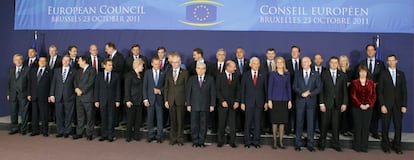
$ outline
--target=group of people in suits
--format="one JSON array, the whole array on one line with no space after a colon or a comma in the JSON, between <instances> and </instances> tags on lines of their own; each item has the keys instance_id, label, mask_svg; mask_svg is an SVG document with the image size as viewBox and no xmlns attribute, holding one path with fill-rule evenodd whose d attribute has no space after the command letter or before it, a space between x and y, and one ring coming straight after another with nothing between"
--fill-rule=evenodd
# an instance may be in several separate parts
<instances>
[{"instance_id":1,"label":"group of people in suits","mask_svg":"<svg viewBox=\"0 0 414 160\"><path fill-rule=\"evenodd\" d=\"M101 128L99 141L107 141L111 142L115 140L115 127L120 120L126 118L126 141L140 140L142 123L144 116L148 128L147 141L163 142L165 123L170 123L169 141L170 145L184 145L184 130L187 114L190 120L192 147L205 147L207 129L212 126L217 127L217 147L223 147L227 142L231 147L236 148L236 132L240 129L244 131L244 147L260 148L260 136L263 128L269 127L273 134L273 148L285 149L283 138L285 134L295 133L295 151L301 151L303 146L314 153L316 144L319 150L325 150L327 143L327 132L332 131L331 147L337 151L342 151L338 135L352 131L354 138L353 149L359 152L367 152L369 132L374 137L378 136L378 119L382 119L382 150L388 154L393 148L398 154L402 154L401 145L402 116L407 110L407 90L404 72L397 69L398 58L392 54L387 57L387 69L381 60L375 59L376 45L368 44L365 49L368 57L359 64L355 72L351 69L348 57L344 56L329 58L327 68L323 67L323 58L321 54L315 54L313 60L309 57L300 57L300 47L291 46L291 60L276 55L276 51L272 48L266 49L266 58L263 62L257 57L245 59L245 50L240 47L236 49L236 60L226 60L226 50L220 49L216 52L217 62L211 63L205 60L203 51L200 47L193 50L194 61L187 67L182 64L181 57L177 52L170 52L167 57L165 47L157 47L157 55L149 60L140 53L141 48L137 43L132 46L129 55L125 58L118 52L114 43L110 42L104 45L107 58L98 57L98 46L91 44L87 55L77 57L77 47L73 45L68 47L68 54L60 57L57 53L57 47L53 45L49 47L49 57L36 57L36 49L29 48L28 57L24 62L22 54L14 54L13 59L14 66L9 72L7 99L11 105L11 123L10 134L20 133L24 136L29 130L27 121L31 120L31 136L49 136L49 122L51 114L56 120L57 137L79 139L86 135L86 140L93 140L95 133L95 121L99 120ZM393 142L389 141L388 134L391 118L394 123L395 136ZM320 132L319 143L314 142L315 129ZM76 130L72 131L72 119L76 119ZM303 139L304 129L308 138ZM18 124L19 113L22 118Z\"/></svg>"}]
</instances>

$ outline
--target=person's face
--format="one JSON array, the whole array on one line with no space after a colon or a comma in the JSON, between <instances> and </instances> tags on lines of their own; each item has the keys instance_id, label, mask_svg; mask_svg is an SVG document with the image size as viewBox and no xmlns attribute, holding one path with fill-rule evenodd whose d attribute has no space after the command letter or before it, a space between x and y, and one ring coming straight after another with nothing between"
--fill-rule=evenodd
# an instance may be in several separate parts
<instances>
[{"instance_id":1,"label":"person's face","mask_svg":"<svg viewBox=\"0 0 414 160\"><path fill-rule=\"evenodd\" d=\"M359 77L362 78L366 78L367 76L367 71L363 70L362 69L359 73Z\"/></svg>"},{"instance_id":2,"label":"person's face","mask_svg":"<svg viewBox=\"0 0 414 160\"><path fill-rule=\"evenodd\" d=\"M157 52L159 58L162 59L165 57L165 50L163 49L159 49Z\"/></svg>"},{"instance_id":3,"label":"person's face","mask_svg":"<svg viewBox=\"0 0 414 160\"><path fill-rule=\"evenodd\" d=\"M140 53L140 48L138 47L133 47L131 50L131 51L134 56L138 56Z\"/></svg>"},{"instance_id":4,"label":"person's face","mask_svg":"<svg viewBox=\"0 0 414 160\"><path fill-rule=\"evenodd\" d=\"M275 51L267 51L266 54L267 59L270 60L274 60L274 59L276 55Z\"/></svg>"},{"instance_id":5,"label":"person's face","mask_svg":"<svg viewBox=\"0 0 414 160\"><path fill-rule=\"evenodd\" d=\"M323 62L323 57L320 55L315 55L314 58L314 62L316 66L321 66Z\"/></svg>"},{"instance_id":6,"label":"person's face","mask_svg":"<svg viewBox=\"0 0 414 160\"><path fill-rule=\"evenodd\" d=\"M143 64L139 64L134 67L134 71L138 73L143 71L144 67Z\"/></svg>"},{"instance_id":7,"label":"person's face","mask_svg":"<svg viewBox=\"0 0 414 160\"><path fill-rule=\"evenodd\" d=\"M70 58L71 57L76 57L77 55L77 48L71 48L69 51Z\"/></svg>"},{"instance_id":8,"label":"person's face","mask_svg":"<svg viewBox=\"0 0 414 160\"><path fill-rule=\"evenodd\" d=\"M158 70L160 67L160 60L152 60L151 64L153 69Z\"/></svg>"},{"instance_id":9,"label":"person's face","mask_svg":"<svg viewBox=\"0 0 414 160\"><path fill-rule=\"evenodd\" d=\"M341 67L345 67L349 64L348 63L347 59L343 58L340 58L339 60L339 64Z\"/></svg>"},{"instance_id":10,"label":"person's face","mask_svg":"<svg viewBox=\"0 0 414 160\"><path fill-rule=\"evenodd\" d=\"M310 58L305 57L305 58L302 59L302 68L306 70L310 68L311 62Z\"/></svg>"},{"instance_id":11,"label":"person's face","mask_svg":"<svg viewBox=\"0 0 414 160\"><path fill-rule=\"evenodd\" d=\"M14 65L19 67L22 66L23 61L23 57L21 56L14 56L13 59L13 63L16 64Z\"/></svg>"},{"instance_id":12,"label":"person's face","mask_svg":"<svg viewBox=\"0 0 414 160\"><path fill-rule=\"evenodd\" d=\"M33 49L28 49L28 57L30 58L34 58L36 55L37 54L35 50Z\"/></svg>"},{"instance_id":13,"label":"person's face","mask_svg":"<svg viewBox=\"0 0 414 160\"><path fill-rule=\"evenodd\" d=\"M41 57L41 59L40 57L38 63L39 67L45 67L47 63L46 58L45 57Z\"/></svg>"},{"instance_id":14,"label":"person's face","mask_svg":"<svg viewBox=\"0 0 414 160\"><path fill-rule=\"evenodd\" d=\"M281 59L277 59L276 62L276 68L279 69L284 69L285 68L285 64L283 60Z\"/></svg>"},{"instance_id":15,"label":"person's face","mask_svg":"<svg viewBox=\"0 0 414 160\"><path fill-rule=\"evenodd\" d=\"M371 58L375 57L376 51L374 47L372 46L367 47L367 51L366 49L367 55L370 59Z\"/></svg>"},{"instance_id":16,"label":"person's face","mask_svg":"<svg viewBox=\"0 0 414 160\"><path fill-rule=\"evenodd\" d=\"M393 57L388 57L387 59L387 63L390 68L396 68L396 66L398 62L398 61L395 57L391 56Z\"/></svg>"},{"instance_id":17,"label":"person's face","mask_svg":"<svg viewBox=\"0 0 414 160\"><path fill-rule=\"evenodd\" d=\"M224 51L218 51L216 55L217 61L221 62L225 61L226 56Z\"/></svg>"},{"instance_id":18,"label":"person's face","mask_svg":"<svg viewBox=\"0 0 414 160\"><path fill-rule=\"evenodd\" d=\"M201 60L201 54L197 53L199 52L193 51L193 59L196 61Z\"/></svg>"},{"instance_id":19,"label":"person's face","mask_svg":"<svg viewBox=\"0 0 414 160\"><path fill-rule=\"evenodd\" d=\"M243 49L239 48L237 48L236 51L236 55L237 59L244 59L245 53L245 51Z\"/></svg>"},{"instance_id":20,"label":"person's face","mask_svg":"<svg viewBox=\"0 0 414 160\"><path fill-rule=\"evenodd\" d=\"M57 48L53 47L49 47L49 53L50 57L53 57L57 55Z\"/></svg>"},{"instance_id":21,"label":"person's face","mask_svg":"<svg viewBox=\"0 0 414 160\"><path fill-rule=\"evenodd\" d=\"M260 61L256 60L255 60L251 62L250 65L251 69L255 71L258 71L260 66Z\"/></svg>"},{"instance_id":22,"label":"person's face","mask_svg":"<svg viewBox=\"0 0 414 160\"><path fill-rule=\"evenodd\" d=\"M329 62L330 69L336 70L338 67L339 63L337 59L331 59Z\"/></svg>"},{"instance_id":23,"label":"person's face","mask_svg":"<svg viewBox=\"0 0 414 160\"><path fill-rule=\"evenodd\" d=\"M98 49L96 45L91 45L89 49L90 54L94 56L97 56L98 54Z\"/></svg>"},{"instance_id":24,"label":"person's face","mask_svg":"<svg viewBox=\"0 0 414 160\"><path fill-rule=\"evenodd\" d=\"M298 48L292 48L291 51L291 55L293 59L295 59L299 58L300 54L300 53Z\"/></svg>"},{"instance_id":25,"label":"person's face","mask_svg":"<svg viewBox=\"0 0 414 160\"><path fill-rule=\"evenodd\" d=\"M106 71L111 72L113 68L112 62L111 61L107 61L109 62L106 62L105 66L104 64L103 66L105 70Z\"/></svg>"},{"instance_id":26,"label":"person's face","mask_svg":"<svg viewBox=\"0 0 414 160\"><path fill-rule=\"evenodd\" d=\"M230 73L235 73L235 72L237 68L235 63L233 62L229 62L231 63L228 63L226 67L226 71Z\"/></svg>"},{"instance_id":27,"label":"person's face","mask_svg":"<svg viewBox=\"0 0 414 160\"><path fill-rule=\"evenodd\" d=\"M105 52L109 55L113 54L114 50L114 48L110 47L107 45L105 45Z\"/></svg>"},{"instance_id":28,"label":"person's face","mask_svg":"<svg viewBox=\"0 0 414 160\"><path fill-rule=\"evenodd\" d=\"M206 71L206 67L204 66L197 66L196 69L197 75L204 75Z\"/></svg>"},{"instance_id":29,"label":"person's face","mask_svg":"<svg viewBox=\"0 0 414 160\"><path fill-rule=\"evenodd\" d=\"M180 59L176 57L172 57L174 58L171 58L171 64L174 69L176 69L180 67L181 63Z\"/></svg>"},{"instance_id":30,"label":"person's face","mask_svg":"<svg viewBox=\"0 0 414 160\"><path fill-rule=\"evenodd\" d=\"M86 64L86 61L81 58L79 58L77 64L78 62L79 66L83 68Z\"/></svg>"},{"instance_id":31,"label":"person's face","mask_svg":"<svg viewBox=\"0 0 414 160\"><path fill-rule=\"evenodd\" d=\"M62 64L64 67L68 67L70 64L70 58L68 57L63 57L62 60Z\"/></svg>"}]
</instances>

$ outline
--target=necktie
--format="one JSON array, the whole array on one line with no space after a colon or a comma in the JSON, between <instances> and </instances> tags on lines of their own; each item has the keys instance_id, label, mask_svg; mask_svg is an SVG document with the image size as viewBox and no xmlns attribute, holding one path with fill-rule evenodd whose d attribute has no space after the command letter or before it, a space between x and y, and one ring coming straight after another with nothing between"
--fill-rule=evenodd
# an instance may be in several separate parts
<instances>
[{"instance_id":1,"label":"necktie","mask_svg":"<svg viewBox=\"0 0 414 160\"><path fill-rule=\"evenodd\" d=\"M220 62L218 69L218 70L221 74L222 70L222 64Z\"/></svg>"},{"instance_id":2,"label":"necktie","mask_svg":"<svg viewBox=\"0 0 414 160\"><path fill-rule=\"evenodd\" d=\"M257 83L257 72L254 72L253 83L255 87Z\"/></svg>"},{"instance_id":3,"label":"necktie","mask_svg":"<svg viewBox=\"0 0 414 160\"><path fill-rule=\"evenodd\" d=\"M92 63L93 69L94 67L97 71L98 70L97 65L96 56L93 56L93 65Z\"/></svg>"},{"instance_id":4,"label":"necktie","mask_svg":"<svg viewBox=\"0 0 414 160\"><path fill-rule=\"evenodd\" d=\"M66 80L67 76L67 70L66 67L63 71L62 76L63 84Z\"/></svg>"},{"instance_id":5,"label":"necktie","mask_svg":"<svg viewBox=\"0 0 414 160\"><path fill-rule=\"evenodd\" d=\"M305 72L305 77L304 78L306 86L308 84L309 76L308 72Z\"/></svg>"},{"instance_id":6,"label":"necktie","mask_svg":"<svg viewBox=\"0 0 414 160\"><path fill-rule=\"evenodd\" d=\"M297 60L294 60L294 71L297 71L299 67L298 64Z\"/></svg>"},{"instance_id":7,"label":"necktie","mask_svg":"<svg viewBox=\"0 0 414 160\"><path fill-rule=\"evenodd\" d=\"M268 70L269 72L272 71L272 63L273 62L269 61Z\"/></svg>"},{"instance_id":8,"label":"necktie","mask_svg":"<svg viewBox=\"0 0 414 160\"><path fill-rule=\"evenodd\" d=\"M243 60L239 60L239 67L240 73L243 73Z\"/></svg>"},{"instance_id":9,"label":"necktie","mask_svg":"<svg viewBox=\"0 0 414 160\"><path fill-rule=\"evenodd\" d=\"M52 69L53 69L55 63L54 58L51 58L49 67Z\"/></svg>"},{"instance_id":10,"label":"necktie","mask_svg":"<svg viewBox=\"0 0 414 160\"><path fill-rule=\"evenodd\" d=\"M29 62L29 66L30 68L33 62L32 58Z\"/></svg>"},{"instance_id":11,"label":"necktie","mask_svg":"<svg viewBox=\"0 0 414 160\"><path fill-rule=\"evenodd\" d=\"M174 69L173 75L174 83L176 83L178 76L177 72L179 71L175 70Z\"/></svg>"},{"instance_id":12,"label":"necktie","mask_svg":"<svg viewBox=\"0 0 414 160\"><path fill-rule=\"evenodd\" d=\"M20 76L21 70L21 68L18 68L16 72L16 79Z\"/></svg>"},{"instance_id":13,"label":"necktie","mask_svg":"<svg viewBox=\"0 0 414 160\"><path fill-rule=\"evenodd\" d=\"M163 61L161 59L160 66L160 70L163 69Z\"/></svg>"},{"instance_id":14,"label":"necktie","mask_svg":"<svg viewBox=\"0 0 414 160\"><path fill-rule=\"evenodd\" d=\"M321 68L317 67L317 71L320 75L320 69Z\"/></svg>"},{"instance_id":15,"label":"necktie","mask_svg":"<svg viewBox=\"0 0 414 160\"><path fill-rule=\"evenodd\" d=\"M138 56L134 56L134 60L138 59Z\"/></svg>"},{"instance_id":16,"label":"necktie","mask_svg":"<svg viewBox=\"0 0 414 160\"><path fill-rule=\"evenodd\" d=\"M394 86L396 86L396 75L395 71L392 71L391 74Z\"/></svg>"},{"instance_id":17,"label":"necktie","mask_svg":"<svg viewBox=\"0 0 414 160\"><path fill-rule=\"evenodd\" d=\"M43 69L39 69L38 73L37 74L37 81L39 82L41 78L43 73Z\"/></svg>"},{"instance_id":18,"label":"necktie","mask_svg":"<svg viewBox=\"0 0 414 160\"><path fill-rule=\"evenodd\" d=\"M332 74L333 84L336 85L336 72L332 72Z\"/></svg>"},{"instance_id":19,"label":"necktie","mask_svg":"<svg viewBox=\"0 0 414 160\"><path fill-rule=\"evenodd\" d=\"M154 80L155 85L159 84L158 83L158 82L159 76L158 78L159 74L158 76L158 71L155 71Z\"/></svg>"},{"instance_id":20,"label":"necktie","mask_svg":"<svg viewBox=\"0 0 414 160\"><path fill-rule=\"evenodd\" d=\"M370 59L369 60L368 69L371 74L373 71L372 61L374 60Z\"/></svg>"},{"instance_id":21,"label":"necktie","mask_svg":"<svg viewBox=\"0 0 414 160\"><path fill-rule=\"evenodd\" d=\"M199 86L201 89L203 81L202 76L199 76Z\"/></svg>"},{"instance_id":22,"label":"necktie","mask_svg":"<svg viewBox=\"0 0 414 160\"><path fill-rule=\"evenodd\" d=\"M106 75L106 80L105 80L109 85L110 81L110 72L107 72Z\"/></svg>"},{"instance_id":23,"label":"necktie","mask_svg":"<svg viewBox=\"0 0 414 160\"><path fill-rule=\"evenodd\" d=\"M231 84L232 82L232 78L230 72L228 75L228 83Z\"/></svg>"}]
</instances>

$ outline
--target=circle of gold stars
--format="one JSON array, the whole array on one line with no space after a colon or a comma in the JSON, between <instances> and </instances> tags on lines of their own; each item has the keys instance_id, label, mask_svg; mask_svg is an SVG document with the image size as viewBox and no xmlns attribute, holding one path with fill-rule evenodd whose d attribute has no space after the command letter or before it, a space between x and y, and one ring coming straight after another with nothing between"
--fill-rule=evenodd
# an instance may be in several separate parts
<instances>
[{"instance_id":1,"label":"circle of gold stars","mask_svg":"<svg viewBox=\"0 0 414 160\"><path fill-rule=\"evenodd\" d=\"M208 6L203 5L199 5L195 7L193 11L193 15L196 20L201 21L199 22L205 21L209 18L209 14L210 14L209 8L206 7ZM197 12L200 10L204 10L206 13L207 14L203 17L199 17L197 14Z\"/></svg>"}]
</instances>

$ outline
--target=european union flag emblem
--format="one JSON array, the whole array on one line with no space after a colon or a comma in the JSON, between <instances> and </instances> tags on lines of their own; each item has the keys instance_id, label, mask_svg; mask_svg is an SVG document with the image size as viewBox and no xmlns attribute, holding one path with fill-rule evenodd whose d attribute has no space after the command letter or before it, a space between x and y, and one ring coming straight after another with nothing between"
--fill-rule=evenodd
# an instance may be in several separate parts
<instances>
[{"instance_id":1,"label":"european union flag emblem","mask_svg":"<svg viewBox=\"0 0 414 160\"><path fill-rule=\"evenodd\" d=\"M215 22L217 14L216 16L217 7L213 5L209 4L191 4L193 5L188 5L186 8L186 20L190 22L197 23L208 23Z\"/></svg>"}]
</instances>

